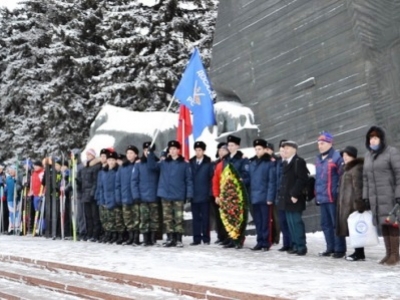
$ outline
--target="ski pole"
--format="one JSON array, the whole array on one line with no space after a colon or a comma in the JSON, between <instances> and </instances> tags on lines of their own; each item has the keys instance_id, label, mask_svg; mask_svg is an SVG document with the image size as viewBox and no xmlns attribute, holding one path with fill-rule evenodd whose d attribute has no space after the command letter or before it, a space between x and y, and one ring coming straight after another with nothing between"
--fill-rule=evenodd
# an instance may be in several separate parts
<instances>
[{"instance_id":1,"label":"ski pole","mask_svg":"<svg viewBox=\"0 0 400 300\"><path fill-rule=\"evenodd\" d=\"M4 229L4 225L3 210L3 197L4 193L3 186L1 186L0 189L0 203L1 201L0 208L0 233L3 233Z\"/></svg>"},{"instance_id":2,"label":"ski pole","mask_svg":"<svg viewBox=\"0 0 400 300\"><path fill-rule=\"evenodd\" d=\"M71 199L72 204L71 207L72 222L73 232L73 241L76 242L77 240L77 235L76 230L77 232L76 215L75 209L76 201L76 192L77 194L76 185L76 162L74 153L71 153L71 163L72 167L71 178L73 186L73 193Z\"/></svg>"},{"instance_id":3,"label":"ski pole","mask_svg":"<svg viewBox=\"0 0 400 300\"><path fill-rule=\"evenodd\" d=\"M33 236L37 235L36 234L36 230L38 226L39 227L37 223L39 218L39 212L41 211L41 207L43 190L43 185L41 185L39 195L39 202L37 208L36 206L35 215L33 231ZM40 233L40 230L39 231Z\"/></svg>"},{"instance_id":4,"label":"ski pole","mask_svg":"<svg viewBox=\"0 0 400 300\"><path fill-rule=\"evenodd\" d=\"M22 218L23 226L23 235L26 235L26 212L27 198L26 200L27 188L28 175L29 161L29 157L26 161L25 172L24 189L22 194L23 196L22 200L24 201Z\"/></svg>"}]
</instances>

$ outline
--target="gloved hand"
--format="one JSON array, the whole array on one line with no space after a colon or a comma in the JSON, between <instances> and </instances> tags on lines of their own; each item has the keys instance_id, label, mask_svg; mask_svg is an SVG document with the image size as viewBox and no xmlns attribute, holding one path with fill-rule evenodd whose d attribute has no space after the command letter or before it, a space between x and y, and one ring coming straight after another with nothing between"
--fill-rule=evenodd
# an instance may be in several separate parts
<instances>
[{"instance_id":1,"label":"gloved hand","mask_svg":"<svg viewBox=\"0 0 400 300\"><path fill-rule=\"evenodd\" d=\"M369 199L363 199L365 206L365 210L371 210Z\"/></svg>"},{"instance_id":2,"label":"gloved hand","mask_svg":"<svg viewBox=\"0 0 400 300\"><path fill-rule=\"evenodd\" d=\"M186 203L191 203L193 199L191 198L186 198L185 204Z\"/></svg>"},{"instance_id":3,"label":"gloved hand","mask_svg":"<svg viewBox=\"0 0 400 300\"><path fill-rule=\"evenodd\" d=\"M397 198L395 199L396 203L400 205L400 198Z\"/></svg>"}]
</instances>

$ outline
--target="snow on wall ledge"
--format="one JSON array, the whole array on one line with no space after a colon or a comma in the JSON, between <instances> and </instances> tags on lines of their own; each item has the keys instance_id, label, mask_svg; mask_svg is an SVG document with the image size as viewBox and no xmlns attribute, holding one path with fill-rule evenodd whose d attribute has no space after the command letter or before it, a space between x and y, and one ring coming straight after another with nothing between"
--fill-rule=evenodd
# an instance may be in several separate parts
<instances>
[{"instance_id":1,"label":"snow on wall ledge","mask_svg":"<svg viewBox=\"0 0 400 300\"><path fill-rule=\"evenodd\" d=\"M98 154L102 148L113 146L117 152L125 152L126 147L131 144L136 145L140 150L143 143L151 140L158 128L160 132L157 138L156 143L157 152L165 148L169 140L176 139L176 134L178 123L178 113L154 112L139 112L131 111L127 109L106 104L100 111L91 125L89 141L84 150L91 148L95 149ZM205 130L198 140L204 141L207 145L207 154L213 158L218 142L226 140L227 135L232 134L236 135L242 138L242 147L251 147L253 140L258 136L258 127L254 121L254 115L250 108L246 107L239 103L228 101L222 101L214 104L214 109L217 122L217 126L212 126ZM191 155L193 155L193 149L191 149ZM191 139L191 146L193 143L193 139Z\"/></svg>"}]
</instances>

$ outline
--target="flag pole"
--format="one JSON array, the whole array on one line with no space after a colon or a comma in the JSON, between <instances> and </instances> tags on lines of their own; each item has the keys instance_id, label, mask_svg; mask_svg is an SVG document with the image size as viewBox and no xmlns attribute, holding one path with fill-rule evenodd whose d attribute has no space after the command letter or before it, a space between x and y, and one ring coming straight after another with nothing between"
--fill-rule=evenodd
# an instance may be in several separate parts
<instances>
[{"instance_id":1,"label":"flag pole","mask_svg":"<svg viewBox=\"0 0 400 300\"><path fill-rule=\"evenodd\" d=\"M150 146L149 147L150 150L153 146L160 132L160 127L162 127L163 126L159 126L156 131L154 135ZM170 110L175 99L174 95L171 99L166 111L164 112L168 113ZM162 120L162 121L160 125L163 125L165 121L166 117Z\"/></svg>"},{"instance_id":2,"label":"flag pole","mask_svg":"<svg viewBox=\"0 0 400 300\"><path fill-rule=\"evenodd\" d=\"M183 149L182 153L181 153L185 160L187 159L186 154L186 140L185 138L186 134L185 130L186 130L185 124L185 120L183 117L182 122L182 129L183 127L182 134L182 151Z\"/></svg>"}]
</instances>

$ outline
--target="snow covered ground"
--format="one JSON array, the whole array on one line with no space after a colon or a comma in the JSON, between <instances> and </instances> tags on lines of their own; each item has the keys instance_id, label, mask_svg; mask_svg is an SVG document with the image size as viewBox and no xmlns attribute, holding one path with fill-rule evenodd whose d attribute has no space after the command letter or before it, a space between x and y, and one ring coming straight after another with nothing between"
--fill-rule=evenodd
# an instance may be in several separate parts
<instances>
[{"instance_id":1,"label":"snow covered ground","mask_svg":"<svg viewBox=\"0 0 400 300\"><path fill-rule=\"evenodd\" d=\"M348 262L343 259L321 258L317 254L325 245L322 233L307 234L308 254L304 257L300 257L278 252L279 245L264 253L253 252L248 249L237 250L231 249L222 249L215 245L190 247L191 237L184 237L185 248L181 249L174 248L168 249L160 247L138 247L95 244L88 242L54 241L41 238L6 236L0 236L1 254L7 254L86 267L143 276L235 290L245 292L296 299L400 299L400 291L397 284L400 273L400 266L389 267L380 265L376 262L383 257L384 249L382 240L378 246L366 249L367 260L363 262ZM251 236L246 239L245 247L252 247L255 242L255 237Z\"/></svg>"}]
</instances>

